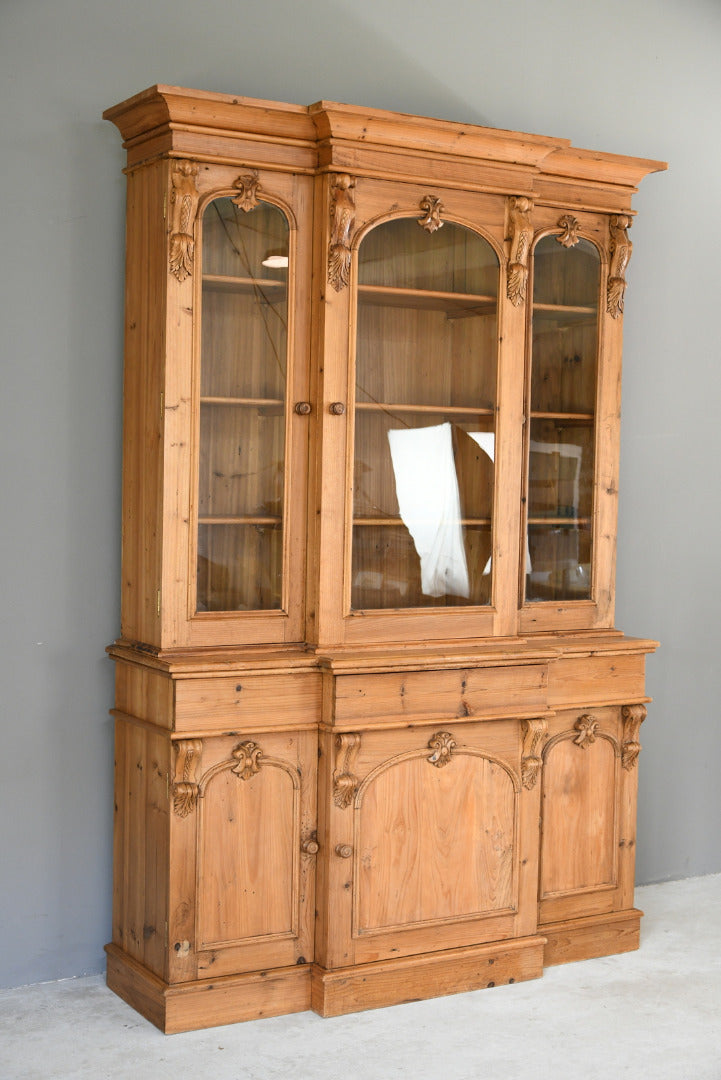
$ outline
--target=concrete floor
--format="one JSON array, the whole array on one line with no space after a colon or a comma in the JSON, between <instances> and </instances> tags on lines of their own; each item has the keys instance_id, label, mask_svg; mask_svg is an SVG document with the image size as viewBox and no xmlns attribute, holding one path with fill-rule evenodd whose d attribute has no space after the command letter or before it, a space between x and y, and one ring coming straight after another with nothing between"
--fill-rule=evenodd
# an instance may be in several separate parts
<instances>
[{"instance_id":1,"label":"concrete floor","mask_svg":"<svg viewBox=\"0 0 721 1080\"><path fill-rule=\"evenodd\" d=\"M638 888L635 902L645 913L640 951L548 969L540 980L325 1020L311 1012L165 1037L108 990L99 975L0 992L0 1080L300 1080L526 1080L621 1080L721 1080L721 875Z\"/></svg>"}]
</instances>

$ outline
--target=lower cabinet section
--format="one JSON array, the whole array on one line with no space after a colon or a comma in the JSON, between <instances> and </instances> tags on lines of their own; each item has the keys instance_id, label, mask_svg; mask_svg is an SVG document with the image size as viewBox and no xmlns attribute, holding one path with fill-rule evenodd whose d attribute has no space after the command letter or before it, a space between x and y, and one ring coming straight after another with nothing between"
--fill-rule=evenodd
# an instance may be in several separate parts
<instances>
[{"instance_id":1,"label":"lower cabinet section","mask_svg":"<svg viewBox=\"0 0 721 1080\"><path fill-rule=\"evenodd\" d=\"M530 663L414 671L407 680L386 674L325 672L322 696L317 669L268 676L267 713L242 696L250 682L258 702L263 702L263 672L237 679L223 668L216 699L212 680L120 664L116 721L116 806L113 941L108 947L108 985L162 1030L172 1032L310 1009L327 1016L539 977L543 966L637 948L641 913L633 907L636 789L640 726L645 714L642 674L624 703L606 671L585 704L563 699L562 680L536 658ZM438 673L447 693L423 697ZM280 702L295 702L289 713L272 711L275 691Z\"/></svg>"}]
</instances>

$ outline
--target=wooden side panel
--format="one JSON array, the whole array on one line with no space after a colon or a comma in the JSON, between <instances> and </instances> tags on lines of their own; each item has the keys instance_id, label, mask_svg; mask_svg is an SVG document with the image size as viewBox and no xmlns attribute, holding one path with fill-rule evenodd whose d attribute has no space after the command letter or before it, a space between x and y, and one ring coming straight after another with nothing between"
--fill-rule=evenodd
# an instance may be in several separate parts
<instances>
[{"instance_id":1,"label":"wooden side panel","mask_svg":"<svg viewBox=\"0 0 721 1080\"><path fill-rule=\"evenodd\" d=\"M169 831L167 785L169 741L166 737L134 724L116 720L116 781L115 812L116 824L114 889L113 942L150 970L163 977L166 971L166 928L168 905L169 854Z\"/></svg>"},{"instance_id":2,"label":"wooden side panel","mask_svg":"<svg viewBox=\"0 0 721 1080\"><path fill-rule=\"evenodd\" d=\"M157 597L162 571L163 458L161 409L164 373L165 334L164 319L167 277L165 223L163 214L167 169L163 162L128 175L126 242L126 285L123 465L123 518L121 620L122 635L128 640L160 645L160 624Z\"/></svg>"},{"instance_id":3,"label":"wooden side panel","mask_svg":"<svg viewBox=\"0 0 721 1080\"><path fill-rule=\"evenodd\" d=\"M164 728L171 729L173 725L173 684L171 679L161 672L135 664L128 664L118 661L116 665L116 691L115 704L117 709L129 715L155 724Z\"/></svg>"}]
</instances>

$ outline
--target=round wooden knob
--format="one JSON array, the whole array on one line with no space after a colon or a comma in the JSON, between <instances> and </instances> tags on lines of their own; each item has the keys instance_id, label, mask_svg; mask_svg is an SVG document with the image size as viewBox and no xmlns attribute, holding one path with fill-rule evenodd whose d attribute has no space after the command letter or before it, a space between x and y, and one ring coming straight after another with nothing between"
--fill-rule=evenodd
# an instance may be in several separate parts
<instances>
[{"instance_id":1,"label":"round wooden knob","mask_svg":"<svg viewBox=\"0 0 721 1080\"><path fill-rule=\"evenodd\" d=\"M311 413L311 406L310 402L305 401L301 401L295 404L295 412L299 415L307 415Z\"/></svg>"},{"instance_id":2,"label":"round wooden knob","mask_svg":"<svg viewBox=\"0 0 721 1080\"><path fill-rule=\"evenodd\" d=\"M333 402L330 406L330 413L334 415L343 415L345 411L345 407L344 403L340 402Z\"/></svg>"},{"instance_id":3,"label":"round wooden knob","mask_svg":"<svg viewBox=\"0 0 721 1080\"><path fill-rule=\"evenodd\" d=\"M351 846L343 844L338 844L335 849L337 855L342 858L349 858L353 854L353 850Z\"/></svg>"},{"instance_id":4,"label":"round wooden knob","mask_svg":"<svg viewBox=\"0 0 721 1080\"><path fill-rule=\"evenodd\" d=\"M301 845L301 850L305 853L311 855L317 854L319 850L319 843L313 839L305 840Z\"/></svg>"}]
</instances>

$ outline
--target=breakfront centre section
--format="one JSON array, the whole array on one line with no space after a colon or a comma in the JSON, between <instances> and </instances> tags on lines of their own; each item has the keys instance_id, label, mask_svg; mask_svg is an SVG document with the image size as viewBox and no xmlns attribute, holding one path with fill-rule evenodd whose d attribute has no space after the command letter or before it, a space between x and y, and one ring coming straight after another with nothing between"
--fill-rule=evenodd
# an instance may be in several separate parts
<instances>
[{"instance_id":1,"label":"breakfront centre section","mask_svg":"<svg viewBox=\"0 0 721 1080\"><path fill-rule=\"evenodd\" d=\"M627 637L613 627L622 330L635 186L664 163L574 149L567 141L322 102L308 108L158 85L107 111L127 149L127 245L121 638L108 650L116 663L115 885L107 982L128 1002L167 1032L311 1008L328 1015L537 977L545 965L637 947L640 915L633 905L636 790L640 726L647 712L643 662L656 643Z\"/></svg>"}]
</instances>

